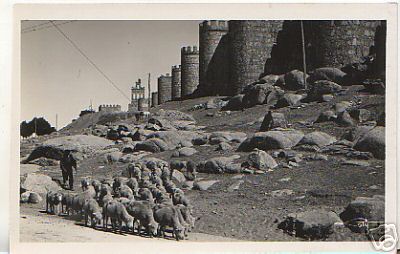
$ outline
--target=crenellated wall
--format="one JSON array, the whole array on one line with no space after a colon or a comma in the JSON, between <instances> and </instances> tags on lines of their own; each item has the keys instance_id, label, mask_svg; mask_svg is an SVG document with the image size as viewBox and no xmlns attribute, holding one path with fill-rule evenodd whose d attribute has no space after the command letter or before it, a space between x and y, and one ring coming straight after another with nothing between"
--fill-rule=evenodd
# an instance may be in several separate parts
<instances>
[{"instance_id":1,"label":"crenellated wall","mask_svg":"<svg viewBox=\"0 0 400 254\"><path fill-rule=\"evenodd\" d=\"M107 112L105 113L117 112L121 111L121 105L117 105L113 104L115 105L100 105L99 108L99 112Z\"/></svg>"}]
</instances>

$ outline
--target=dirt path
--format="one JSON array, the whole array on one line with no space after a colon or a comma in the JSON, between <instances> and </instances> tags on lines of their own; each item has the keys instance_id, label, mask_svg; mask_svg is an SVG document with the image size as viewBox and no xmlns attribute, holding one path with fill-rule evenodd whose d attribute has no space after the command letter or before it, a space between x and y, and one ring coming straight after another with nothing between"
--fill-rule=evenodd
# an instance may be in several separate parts
<instances>
[{"instance_id":1,"label":"dirt path","mask_svg":"<svg viewBox=\"0 0 400 254\"><path fill-rule=\"evenodd\" d=\"M63 216L48 215L44 213L39 209L27 206L22 206L20 214L20 239L24 242L122 242L127 241L132 242L155 241L169 241L174 239L150 238L123 233L106 232L101 229L94 229L84 226L82 222ZM190 233L188 241L232 241L235 239L220 237L199 233Z\"/></svg>"}]
</instances>

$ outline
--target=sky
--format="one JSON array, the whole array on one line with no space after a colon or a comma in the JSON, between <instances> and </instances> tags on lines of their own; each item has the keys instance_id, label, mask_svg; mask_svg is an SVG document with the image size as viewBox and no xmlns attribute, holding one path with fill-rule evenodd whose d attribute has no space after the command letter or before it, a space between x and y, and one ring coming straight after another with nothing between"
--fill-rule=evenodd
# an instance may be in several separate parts
<instances>
[{"instance_id":1,"label":"sky","mask_svg":"<svg viewBox=\"0 0 400 254\"><path fill-rule=\"evenodd\" d=\"M56 126L56 114L58 118L58 130L70 123L72 119L77 118L81 110L88 109L91 101L95 110L102 104L120 104L123 110L127 110L128 100L101 75L60 33L45 20L39 21L22 21L21 30L21 120L31 120L34 116L43 117L50 122L52 126ZM157 79L161 74L170 73L172 65L180 64L180 47L198 45L198 25L201 21L76 21L65 23L68 21L56 21L60 28L126 95L130 98L130 88L140 77L147 88L147 75L151 72L151 91L157 91Z\"/></svg>"}]
</instances>

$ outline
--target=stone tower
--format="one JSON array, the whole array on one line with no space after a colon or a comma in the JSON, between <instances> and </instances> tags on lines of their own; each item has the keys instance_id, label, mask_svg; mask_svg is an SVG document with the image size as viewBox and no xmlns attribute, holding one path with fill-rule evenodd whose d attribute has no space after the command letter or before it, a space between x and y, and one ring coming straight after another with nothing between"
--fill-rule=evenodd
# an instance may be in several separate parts
<instances>
[{"instance_id":1,"label":"stone tower","mask_svg":"<svg viewBox=\"0 0 400 254\"><path fill-rule=\"evenodd\" d=\"M226 86L229 82L229 52L228 21L217 21L213 20L211 21L204 21L199 24L199 93L202 95L208 95L223 94L226 90Z\"/></svg>"},{"instance_id":2,"label":"stone tower","mask_svg":"<svg viewBox=\"0 0 400 254\"><path fill-rule=\"evenodd\" d=\"M171 74L172 76L172 100L176 100L180 98L181 98L181 66L179 65L174 65L176 66L172 66Z\"/></svg>"},{"instance_id":3,"label":"stone tower","mask_svg":"<svg viewBox=\"0 0 400 254\"><path fill-rule=\"evenodd\" d=\"M158 92L152 92L151 95L151 106L154 107L158 105Z\"/></svg>"},{"instance_id":4,"label":"stone tower","mask_svg":"<svg viewBox=\"0 0 400 254\"><path fill-rule=\"evenodd\" d=\"M135 82L135 86L132 86L131 89L131 101L129 105L128 103L128 111L134 111L138 110L139 100L140 99L144 99L145 97L145 89L143 85L142 87L141 80L139 78L137 82Z\"/></svg>"},{"instance_id":5,"label":"stone tower","mask_svg":"<svg viewBox=\"0 0 400 254\"><path fill-rule=\"evenodd\" d=\"M172 96L172 78L168 72L166 75L161 75L158 79L158 104L163 104L163 103L171 100Z\"/></svg>"},{"instance_id":6,"label":"stone tower","mask_svg":"<svg viewBox=\"0 0 400 254\"><path fill-rule=\"evenodd\" d=\"M229 22L229 31L231 43L231 89L229 89L232 95L240 93L245 86L257 80L264 72L266 61L270 57L273 46L276 43L277 35L282 26L283 21L276 21L272 20L268 21L264 20L233 20Z\"/></svg>"},{"instance_id":7,"label":"stone tower","mask_svg":"<svg viewBox=\"0 0 400 254\"><path fill-rule=\"evenodd\" d=\"M196 89L199 83L199 52L196 46L191 47L189 46L187 47L182 47L181 50L181 97L184 98L190 96Z\"/></svg>"}]
</instances>

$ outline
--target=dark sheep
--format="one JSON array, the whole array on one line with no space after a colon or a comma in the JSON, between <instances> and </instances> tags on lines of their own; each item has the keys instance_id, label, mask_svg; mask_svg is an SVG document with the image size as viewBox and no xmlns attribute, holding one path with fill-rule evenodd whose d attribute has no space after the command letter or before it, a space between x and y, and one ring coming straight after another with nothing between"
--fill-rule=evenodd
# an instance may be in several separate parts
<instances>
[{"instance_id":1,"label":"dark sheep","mask_svg":"<svg viewBox=\"0 0 400 254\"><path fill-rule=\"evenodd\" d=\"M60 207L61 205L62 206L63 194L59 192L55 192L49 191L46 196L46 212L49 213L56 214L56 210L57 210L57 214L60 214ZM63 210L62 207L61 207L61 210Z\"/></svg>"},{"instance_id":2,"label":"dark sheep","mask_svg":"<svg viewBox=\"0 0 400 254\"><path fill-rule=\"evenodd\" d=\"M185 239L184 238L185 230L179 220L179 216L178 211L175 207L171 206L163 206L154 211L154 217L156 221L159 225L158 235L161 236L161 233L165 238L165 228L170 226L173 230L173 236L177 241Z\"/></svg>"},{"instance_id":3,"label":"dark sheep","mask_svg":"<svg viewBox=\"0 0 400 254\"><path fill-rule=\"evenodd\" d=\"M103 208L103 228L105 228L105 230L108 230L108 221L110 218L112 225L112 229L116 229L117 224L119 225L119 229L121 229L122 225L122 221L127 226L128 230L128 233L131 229L133 230L134 223L134 219L127 211L124 205L121 203L117 201L113 200L105 204Z\"/></svg>"},{"instance_id":4,"label":"dark sheep","mask_svg":"<svg viewBox=\"0 0 400 254\"><path fill-rule=\"evenodd\" d=\"M157 235L157 231L158 225L154 219L152 207L151 203L147 201L132 201L127 205L127 210L130 215L134 217L135 223L137 219L139 222L138 229L138 233L140 236L141 232L141 228L144 227L147 233L150 237Z\"/></svg>"}]
</instances>

